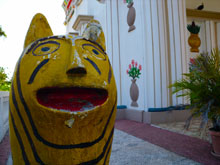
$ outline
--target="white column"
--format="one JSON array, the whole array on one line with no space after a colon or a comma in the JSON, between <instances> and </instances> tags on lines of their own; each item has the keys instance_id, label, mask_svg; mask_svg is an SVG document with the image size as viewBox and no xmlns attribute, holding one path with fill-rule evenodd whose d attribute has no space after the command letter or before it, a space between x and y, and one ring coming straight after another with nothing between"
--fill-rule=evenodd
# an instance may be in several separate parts
<instances>
[{"instance_id":1,"label":"white column","mask_svg":"<svg viewBox=\"0 0 220 165\"><path fill-rule=\"evenodd\" d=\"M216 37L217 41L217 46L220 51L220 23L216 23L216 29L217 35L216 33L217 39Z\"/></svg>"},{"instance_id":2,"label":"white column","mask_svg":"<svg viewBox=\"0 0 220 165\"><path fill-rule=\"evenodd\" d=\"M146 86L145 90L147 101L146 108L155 107L166 107L172 105L182 104L185 103L183 98L177 98L176 95L172 95L171 91L168 87L170 84L182 78L182 74L188 71L188 60L187 40L185 2L185 0L142 0L143 5L144 21L145 28L144 35L146 38L145 42L146 52L145 59L146 67L146 71L145 78Z\"/></svg>"},{"instance_id":3,"label":"white column","mask_svg":"<svg viewBox=\"0 0 220 165\"><path fill-rule=\"evenodd\" d=\"M146 85L144 89L145 89L146 100L145 109L155 107L155 91L154 68L154 62L153 47L152 22L151 24L152 19L151 8L151 0L144 0L142 1L143 3L143 15L145 16L143 20L144 20L144 26L145 30L143 31L145 38L146 36L145 43L145 49L146 47L145 53L146 51L144 58L146 66L145 68L146 72L144 72L145 79Z\"/></svg>"},{"instance_id":4,"label":"white column","mask_svg":"<svg viewBox=\"0 0 220 165\"><path fill-rule=\"evenodd\" d=\"M189 53L187 49L187 40L186 35L187 37L186 26L187 26L186 22L185 1L186 0L167 0L168 20L169 35L169 39L170 47L169 45L170 52L169 50L170 60L171 81L171 83L172 83L182 78L182 74L187 72L188 70L188 63L189 59L188 55ZM180 97L178 99L174 94L172 97L172 103L173 105L182 104L184 103L184 99Z\"/></svg>"},{"instance_id":5,"label":"white column","mask_svg":"<svg viewBox=\"0 0 220 165\"><path fill-rule=\"evenodd\" d=\"M118 2L114 0L108 0L110 1L106 1L106 18L108 19L107 24L107 47L107 53L110 54L110 59L114 73L115 78L117 87L117 99L118 97L117 103L118 105L122 104L121 99L122 101L121 94L121 70L120 51L119 33L118 6Z\"/></svg>"},{"instance_id":6,"label":"white column","mask_svg":"<svg viewBox=\"0 0 220 165\"><path fill-rule=\"evenodd\" d=\"M207 45L207 52L208 52L210 53L212 49L216 48L216 44L215 40L216 42L215 31L215 25L214 21L212 21L208 20L210 21L205 21L205 29L206 33L205 33L207 41L206 43Z\"/></svg>"},{"instance_id":7,"label":"white column","mask_svg":"<svg viewBox=\"0 0 220 165\"><path fill-rule=\"evenodd\" d=\"M145 90L147 101L146 108L161 107L166 107L170 105L169 89L168 88L169 83L168 50L167 22L166 17L166 2L163 0L143 0L143 9L145 17L145 34L146 38L145 42L146 48L146 53L145 57L146 69L145 78L146 86Z\"/></svg>"}]
</instances>

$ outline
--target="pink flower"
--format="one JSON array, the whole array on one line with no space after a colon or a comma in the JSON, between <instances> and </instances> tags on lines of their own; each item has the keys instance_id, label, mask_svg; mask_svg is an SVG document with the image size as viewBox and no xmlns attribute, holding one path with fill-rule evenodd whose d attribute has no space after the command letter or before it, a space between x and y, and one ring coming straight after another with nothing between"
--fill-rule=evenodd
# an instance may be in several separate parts
<instances>
[{"instance_id":1,"label":"pink flower","mask_svg":"<svg viewBox=\"0 0 220 165\"><path fill-rule=\"evenodd\" d=\"M126 71L127 75L129 71L128 72L128 68Z\"/></svg>"},{"instance_id":2,"label":"pink flower","mask_svg":"<svg viewBox=\"0 0 220 165\"><path fill-rule=\"evenodd\" d=\"M133 60L132 59L131 64L134 65L135 61Z\"/></svg>"},{"instance_id":3,"label":"pink flower","mask_svg":"<svg viewBox=\"0 0 220 165\"><path fill-rule=\"evenodd\" d=\"M129 64L129 69L131 69L131 64Z\"/></svg>"},{"instance_id":4,"label":"pink flower","mask_svg":"<svg viewBox=\"0 0 220 165\"><path fill-rule=\"evenodd\" d=\"M190 58L190 62L191 64L195 64L195 59L194 58Z\"/></svg>"},{"instance_id":5,"label":"pink flower","mask_svg":"<svg viewBox=\"0 0 220 165\"><path fill-rule=\"evenodd\" d=\"M135 63L135 67L137 67L138 63L136 61Z\"/></svg>"},{"instance_id":6,"label":"pink flower","mask_svg":"<svg viewBox=\"0 0 220 165\"><path fill-rule=\"evenodd\" d=\"M141 71L142 70L142 66L140 64L139 66L139 70Z\"/></svg>"}]
</instances>

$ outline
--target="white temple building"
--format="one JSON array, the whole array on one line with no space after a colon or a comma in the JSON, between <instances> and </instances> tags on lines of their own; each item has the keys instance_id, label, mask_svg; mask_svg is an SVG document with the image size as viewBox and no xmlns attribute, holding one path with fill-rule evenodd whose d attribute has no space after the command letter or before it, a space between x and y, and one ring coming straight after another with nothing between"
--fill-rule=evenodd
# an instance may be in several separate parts
<instances>
[{"instance_id":1,"label":"white temple building","mask_svg":"<svg viewBox=\"0 0 220 165\"><path fill-rule=\"evenodd\" d=\"M118 105L125 105L132 110L147 112L149 108L161 108L183 104L187 104L187 100L172 95L171 90L168 86L177 80L181 79L183 73L188 72L189 59L195 57L198 53L209 52L220 45L220 0L133 0L133 8L128 8L128 3L124 0L64 0L63 7L66 13L66 17L65 21L67 33L76 33L81 34L86 25L89 20L94 19L98 20L101 24L105 35L107 49L107 53L110 59L113 68L118 90ZM133 59L137 64L142 66L140 78L137 78L136 83L138 88L136 106L131 106L132 100L130 94L131 83L131 78L126 72ZM187 29L187 24L191 24L193 20L200 28L199 36L201 41L201 45L198 52L191 52L188 40L190 34ZM130 32L128 23L133 24L135 27ZM196 9L203 3L204 8L201 10Z\"/></svg>"}]
</instances>

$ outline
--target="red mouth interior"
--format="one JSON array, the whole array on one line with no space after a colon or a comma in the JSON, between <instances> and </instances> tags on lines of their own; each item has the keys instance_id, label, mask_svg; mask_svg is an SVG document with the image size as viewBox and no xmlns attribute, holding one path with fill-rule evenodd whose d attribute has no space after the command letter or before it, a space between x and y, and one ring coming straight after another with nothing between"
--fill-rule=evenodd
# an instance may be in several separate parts
<instances>
[{"instance_id":1,"label":"red mouth interior","mask_svg":"<svg viewBox=\"0 0 220 165\"><path fill-rule=\"evenodd\" d=\"M83 111L94 108L96 106L101 105L107 100L108 94L106 90L102 89L88 88L84 88L74 87L72 88L46 88L40 89L37 93L37 99L40 104L47 107L59 110L64 110L73 112L76 111Z\"/></svg>"}]
</instances>

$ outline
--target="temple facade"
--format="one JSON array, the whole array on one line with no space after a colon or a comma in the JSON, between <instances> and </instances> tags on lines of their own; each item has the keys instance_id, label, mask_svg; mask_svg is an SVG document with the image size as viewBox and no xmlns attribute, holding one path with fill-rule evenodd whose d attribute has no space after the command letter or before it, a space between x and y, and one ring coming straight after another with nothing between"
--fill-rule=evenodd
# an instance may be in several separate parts
<instances>
[{"instance_id":1,"label":"temple facade","mask_svg":"<svg viewBox=\"0 0 220 165\"><path fill-rule=\"evenodd\" d=\"M211 52L212 48L217 48L220 44L220 17L219 0L212 0L212 3L207 0L113 0L64 0L63 7L66 13L65 24L67 33L75 33L80 35L88 22L92 19L98 20L101 24L105 34L107 53L110 59L115 75L118 93L118 105L125 105L129 108L146 111L150 108L162 108L174 105L187 104L189 99L177 97L168 86L177 80L181 79L183 73L187 73L190 59L194 57L199 53L206 52ZM188 40L191 34L187 29L187 25L191 25L194 23L200 27L199 37L201 42L197 49L191 49ZM131 76L132 68L139 72L138 76Z\"/></svg>"}]
</instances>

